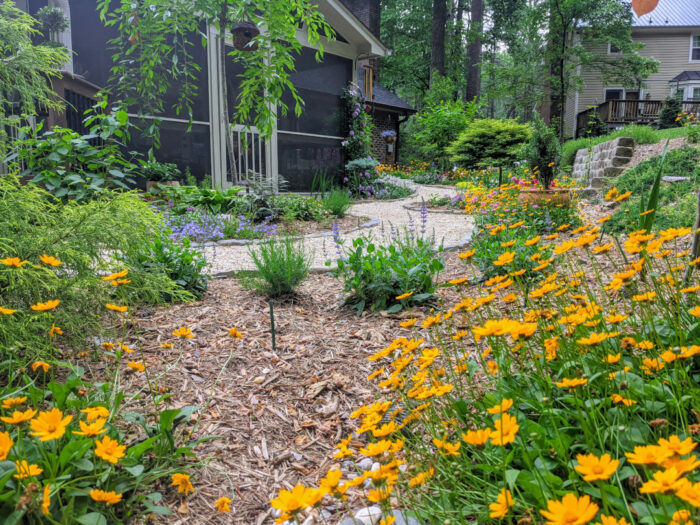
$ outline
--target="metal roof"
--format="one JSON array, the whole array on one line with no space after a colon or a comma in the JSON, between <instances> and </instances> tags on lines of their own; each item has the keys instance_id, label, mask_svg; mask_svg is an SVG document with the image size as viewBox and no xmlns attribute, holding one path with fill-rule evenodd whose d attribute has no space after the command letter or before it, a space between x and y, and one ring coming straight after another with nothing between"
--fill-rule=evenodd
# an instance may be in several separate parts
<instances>
[{"instance_id":1,"label":"metal roof","mask_svg":"<svg viewBox=\"0 0 700 525\"><path fill-rule=\"evenodd\" d=\"M700 80L700 71L684 71L678 75L670 80L669 82L680 82L694 80Z\"/></svg>"},{"instance_id":2,"label":"metal roof","mask_svg":"<svg viewBox=\"0 0 700 525\"><path fill-rule=\"evenodd\" d=\"M679 27L700 26L700 0L659 0L658 6L652 12L639 17L633 14L634 18L633 27Z\"/></svg>"}]
</instances>

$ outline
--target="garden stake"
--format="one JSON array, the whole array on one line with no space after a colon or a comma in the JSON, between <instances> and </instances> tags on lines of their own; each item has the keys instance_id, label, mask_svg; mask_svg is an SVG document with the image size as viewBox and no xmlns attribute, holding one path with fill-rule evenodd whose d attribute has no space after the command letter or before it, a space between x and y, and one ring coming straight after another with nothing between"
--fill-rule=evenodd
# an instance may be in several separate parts
<instances>
[{"instance_id":1,"label":"garden stake","mask_svg":"<svg viewBox=\"0 0 700 525\"><path fill-rule=\"evenodd\" d=\"M270 321L271 325L271 335L272 351L276 351L275 325L274 318L273 302L271 299L269 302Z\"/></svg>"}]
</instances>

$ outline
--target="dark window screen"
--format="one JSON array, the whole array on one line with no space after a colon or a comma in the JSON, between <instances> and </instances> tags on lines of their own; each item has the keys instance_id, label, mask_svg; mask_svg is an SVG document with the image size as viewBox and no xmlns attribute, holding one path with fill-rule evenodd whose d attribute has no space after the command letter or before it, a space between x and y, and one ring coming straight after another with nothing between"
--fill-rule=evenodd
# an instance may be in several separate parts
<instances>
[{"instance_id":1,"label":"dark window screen","mask_svg":"<svg viewBox=\"0 0 700 525\"><path fill-rule=\"evenodd\" d=\"M67 127L81 134L86 134L88 131L83 122L85 116L85 112L95 104L95 101L71 90L66 89L64 92L64 96L66 103L66 115Z\"/></svg>"},{"instance_id":2,"label":"dark window screen","mask_svg":"<svg viewBox=\"0 0 700 525\"><path fill-rule=\"evenodd\" d=\"M344 136L344 112L341 98L344 90L352 78L352 61L326 52L321 63L315 60L315 50L304 47L299 55L295 56L295 72L290 75L290 79L304 102L302 115L298 118L294 115L294 101L289 92L285 93L281 101L290 108L286 116L279 115L278 128L283 131L292 131L325 135Z\"/></svg>"},{"instance_id":3,"label":"dark window screen","mask_svg":"<svg viewBox=\"0 0 700 525\"><path fill-rule=\"evenodd\" d=\"M169 121L163 121L160 126L160 132L161 148L154 151L157 160L177 164L184 177L185 170L188 166L192 174L196 176L198 180L202 180L205 174L211 174L209 126L193 124L191 130L187 131L187 124ZM142 154L142 158L146 158L148 150L152 145L151 141L134 132L132 136L132 140L128 145L128 149L137 151ZM133 121L136 126L143 127L149 125L150 121L143 122Z\"/></svg>"},{"instance_id":4,"label":"dark window screen","mask_svg":"<svg viewBox=\"0 0 700 525\"><path fill-rule=\"evenodd\" d=\"M278 137L278 173L289 182L288 190L293 191L309 191L314 177L317 173L337 177L342 173L343 161L343 149L339 140L305 136L291 135L280 133Z\"/></svg>"}]
</instances>

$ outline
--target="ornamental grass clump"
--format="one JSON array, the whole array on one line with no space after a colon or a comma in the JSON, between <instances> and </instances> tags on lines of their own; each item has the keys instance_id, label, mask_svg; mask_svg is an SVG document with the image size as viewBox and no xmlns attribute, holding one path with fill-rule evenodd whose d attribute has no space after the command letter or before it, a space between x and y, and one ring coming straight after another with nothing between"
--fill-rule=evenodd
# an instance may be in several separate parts
<instances>
[{"instance_id":1,"label":"ornamental grass clump","mask_svg":"<svg viewBox=\"0 0 700 525\"><path fill-rule=\"evenodd\" d=\"M303 242L289 237L282 237L264 241L249 248L249 253L256 270L254 274L248 277L243 281L251 288L269 297L277 297L293 293L309 274L313 259L313 255L308 252Z\"/></svg>"},{"instance_id":2,"label":"ornamental grass clump","mask_svg":"<svg viewBox=\"0 0 700 525\"><path fill-rule=\"evenodd\" d=\"M580 227L563 229L532 243L548 257L541 267L522 267L511 244L492 251L491 264L500 268L497 276L470 286L469 274L479 276L472 265L463 277L449 281L457 296L429 313L396 323L400 336L368 358L376 367L368 378L376 385L377 400L350 413L357 429L336 445L334 459L354 462L359 475L348 477L331 470L316 487L295 487L308 507L326 505L334 499L362 497L367 505L380 505L385 521L394 507L424 523L543 523L548 525L697 523L700 504L700 411L700 280L697 269L700 261L689 249L694 232L690 227L630 232L623 238L612 238L600 233L606 217L591 223L584 215ZM285 489L271 504L281 513L277 521L306 519L307 509L290 506ZM494 197L485 188L471 200L471 213L492 205ZM524 218L504 216L503 228L517 230ZM459 255L468 265L478 254L476 247ZM366 471L359 466L367 456L380 465ZM609 196L620 203L631 195L622 193Z\"/></svg>"}]
</instances>

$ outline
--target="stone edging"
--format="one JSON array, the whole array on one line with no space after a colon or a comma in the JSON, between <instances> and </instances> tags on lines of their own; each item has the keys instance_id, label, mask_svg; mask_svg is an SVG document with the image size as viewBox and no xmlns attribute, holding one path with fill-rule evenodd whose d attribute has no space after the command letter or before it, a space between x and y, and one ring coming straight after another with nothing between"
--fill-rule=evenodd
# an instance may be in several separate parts
<instances>
[{"instance_id":1,"label":"stone edging","mask_svg":"<svg viewBox=\"0 0 700 525\"><path fill-rule=\"evenodd\" d=\"M444 252L456 250L460 250L470 244L473 235L473 231L469 232L455 243L443 247ZM314 274L322 274L329 273L337 269L337 265L333 265L329 266L312 266L309 273ZM218 272L210 275L211 278L216 279L232 277L241 272L242 271L253 271L251 270L230 270L226 271Z\"/></svg>"},{"instance_id":2,"label":"stone edging","mask_svg":"<svg viewBox=\"0 0 700 525\"><path fill-rule=\"evenodd\" d=\"M218 246L240 246L257 245L264 241L264 239L245 240L243 239L224 239L226 240L208 242L203 244L199 243L195 244L193 242L192 246L196 248ZM381 223L380 219L369 218L371 219L357 227L347 230L341 232L342 235L365 229L373 228ZM313 238L332 237L333 231L323 232L291 237L292 240L313 239Z\"/></svg>"},{"instance_id":3,"label":"stone edging","mask_svg":"<svg viewBox=\"0 0 700 525\"><path fill-rule=\"evenodd\" d=\"M466 213L462 210L436 210L426 207L428 213L447 214L463 214ZM407 205L403 205L403 208L415 212L420 212L420 207L416 207L409 204Z\"/></svg>"}]
</instances>

